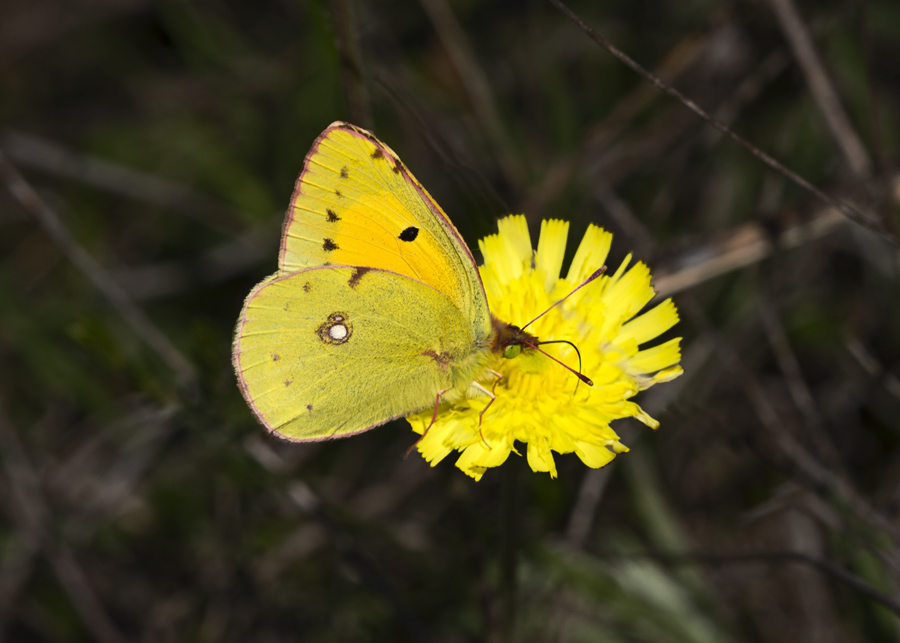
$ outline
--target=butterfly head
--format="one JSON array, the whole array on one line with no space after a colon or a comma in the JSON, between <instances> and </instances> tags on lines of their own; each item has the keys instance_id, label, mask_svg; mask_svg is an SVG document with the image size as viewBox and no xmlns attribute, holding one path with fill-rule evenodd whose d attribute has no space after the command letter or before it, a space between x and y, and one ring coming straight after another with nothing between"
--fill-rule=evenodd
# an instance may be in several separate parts
<instances>
[{"instance_id":1,"label":"butterfly head","mask_svg":"<svg viewBox=\"0 0 900 643\"><path fill-rule=\"evenodd\" d=\"M535 336L514 325L503 322L492 316L492 322L494 331L493 336L492 348L493 352L507 359L515 358L525 350L534 350L544 355L568 370L581 381L592 387L592 380L580 372L580 366L581 358L577 346L566 340L557 340L541 341ZM539 344L566 343L573 347L579 358L579 371L575 370L539 348Z\"/></svg>"},{"instance_id":2,"label":"butterfly head","mask_svg":"<svg viewBox=\"0 0 900 643\"><path fill-rule=\"evenodd\" d=\"M517 326L501 321L494 317L492 320L494 330L492 346L491 347L494 353L498 354L507 359L511 359L516 357L521 354L524 349L532 348L540 343L537 337L523 330Z\"/></svg>"}]
</instances>

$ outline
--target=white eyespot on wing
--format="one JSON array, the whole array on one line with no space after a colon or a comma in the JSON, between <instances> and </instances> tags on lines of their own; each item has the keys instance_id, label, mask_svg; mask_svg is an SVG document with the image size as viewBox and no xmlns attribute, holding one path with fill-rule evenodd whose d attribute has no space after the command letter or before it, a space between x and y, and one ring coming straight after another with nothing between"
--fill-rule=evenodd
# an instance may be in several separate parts
<instances>
[{"instance_id":1,"label":"white eyespot on wing","mask_svg":"<svg viewBox=\"0 0 900 643\"><path fill-rule=\"evenodd\" d=\"M335 341L339 342L345 339L349 334L348 328L344 325L340 323L331 326L328 331L330 338Z\"/></svg>"},{"instance_id":2,"label":"white eyespot on wing","mask_svg":"<svg viewBox=\"0 0 900 643\"><path fill-rule=\"evenodd\" d=\"M322 341L328 344L335 345L346 343L350 338L352 334L352 326L346 314L342 312L335 312L328 316L327 320L314 331Z\"/></svg>"}]
</instances>

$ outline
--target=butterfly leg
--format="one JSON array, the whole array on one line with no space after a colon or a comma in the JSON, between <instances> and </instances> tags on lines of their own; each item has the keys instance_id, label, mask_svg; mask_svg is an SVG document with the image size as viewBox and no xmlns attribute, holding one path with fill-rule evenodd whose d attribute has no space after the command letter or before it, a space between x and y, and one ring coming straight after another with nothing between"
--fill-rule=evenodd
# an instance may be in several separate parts
<instances>
[{"instance_id":1,"label":"butterfly leg","mask_svg":"<svg viewBox=\"0 0 900 643\"><path fill-rule=\"evenodd\" d=\"M436 420L440 399L443 394L451 389L447 388L438 392L436 396L432 418L429 424L418 439L408 448L404 455L404 459L406 459L412 450L418 445L428 432L435 422Z\"/></svg>"},{"instance_id":2,"label":"butterfly leg","mask_svg":"<svg viewBox=\"0 0 900 643\"><path fill-rule=\"evenodd\" d=\"M496 387L503 378L502 374L491 369L490 370L491 374L493 374L497 378L492 386L492 393L496 393Z\"/></svg>"},{"instance_id":3,"label":"butterfly leg","mask_svg":"<svg viewBox=\"0 0 900 643\"><path fill-rule=\"evenodd\" d=\"M482 410L479 414L479 431L482 424L484 414L493 403L496 398L495 394L477 382L473 383L473 387L491 398L487 404Z\"/></svg>"},{"instance_id":4,"label":"butterfly leg","mask_svg":"<svg viewBox=\"0 0 900 643\"><path fill-rule=\"evenodd\" d=\"M479 434L482 442L488 449L492 448L485 438L481 430L482 423L484 414L495 400L496 399L495 390L498 383L503 378L502 374L491 369L489 372L497 378L492 387L491 391L489 391L477 382L473 383L474 387L487 395L491 398L489 402L479 414Z\"/></svg>"}]
</instances>

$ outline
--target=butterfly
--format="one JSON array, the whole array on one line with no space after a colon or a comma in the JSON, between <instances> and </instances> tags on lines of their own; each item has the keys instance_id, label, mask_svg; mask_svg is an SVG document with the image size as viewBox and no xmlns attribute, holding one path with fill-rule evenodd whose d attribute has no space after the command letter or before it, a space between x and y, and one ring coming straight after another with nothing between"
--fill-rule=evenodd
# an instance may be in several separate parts
<instances>
[{"instance_id":1,"label":"butterfly","mask_svg":"<svg viewBox=\"0 0 900 643\"><path fill-rule=\"evenodd\" d=\"M538 343L535 337L492 316L474 257L447 216L392 150L368 131L343 122L334 122L316 140L306 158L288 208L281 241L278 272L257 285L247 297L237 324L233 346L233 363L242 394L259 421L272 432L292 441L317 441L357 434L427 407L467 395L493 395L476 381L489 374L494 355L516 356L524 344Z\"/></svg>"}]
</instances>

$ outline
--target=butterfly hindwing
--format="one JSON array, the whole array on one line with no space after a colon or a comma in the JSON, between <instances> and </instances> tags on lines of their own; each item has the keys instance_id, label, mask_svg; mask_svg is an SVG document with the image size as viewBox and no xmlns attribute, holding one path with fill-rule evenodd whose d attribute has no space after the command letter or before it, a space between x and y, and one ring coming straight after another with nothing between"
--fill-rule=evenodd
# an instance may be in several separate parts
<instances>
[{"instance_id":1,"label":"butterfly hindwing","mask_svg":"<svg viewBox=\"0 0 900 643\"><path fill-rule=\"evenodd\" d=\"M234 349L234 363L241 389L260 421L272 431L293 441L314 441L355 434L433 404L439 391L455 387L484 365L487 350L473 350L475 342L469 322L445 295L419 281L384 270L341 266L312 268L285 275L275 275L257 286L248 296L238 323Z\"/></svg>"}]
</instances>

